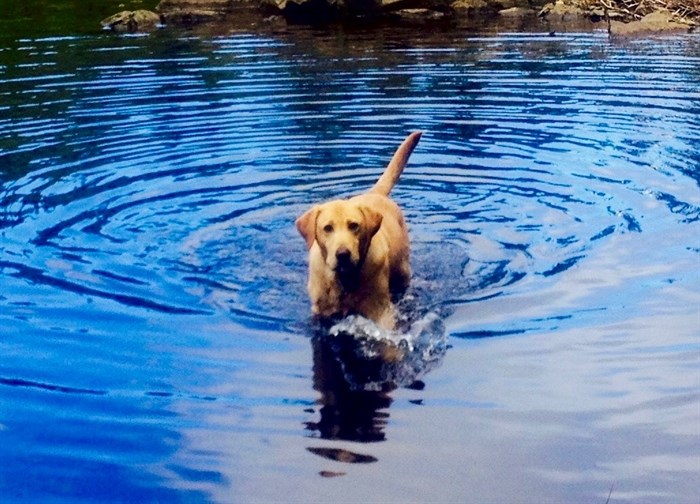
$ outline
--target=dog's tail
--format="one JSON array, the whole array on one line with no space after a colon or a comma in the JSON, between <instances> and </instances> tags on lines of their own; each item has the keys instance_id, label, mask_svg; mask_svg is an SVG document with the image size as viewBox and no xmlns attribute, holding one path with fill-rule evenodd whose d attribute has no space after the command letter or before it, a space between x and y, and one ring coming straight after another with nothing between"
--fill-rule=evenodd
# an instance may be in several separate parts
<instances>
[{"instance_id":1,"label":"dog's tail","mask_svg":"<svg viewBox=\"0 0 700 504\"><path fill-rule=\"evenodd\" d=\"M392 189L397 182L411 154L421 137L422 132L418 131L410 134L401 144L393 156L383 174L369 192L381 194L385 196L389 195Z\"/></svg>"}]
</instances>

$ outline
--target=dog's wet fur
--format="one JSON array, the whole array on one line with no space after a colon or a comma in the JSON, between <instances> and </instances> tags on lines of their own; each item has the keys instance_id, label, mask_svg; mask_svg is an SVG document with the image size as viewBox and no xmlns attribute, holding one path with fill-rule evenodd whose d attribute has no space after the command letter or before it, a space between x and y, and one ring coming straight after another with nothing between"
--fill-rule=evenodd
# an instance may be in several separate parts
<instances>
[{"instance_id":1,"label":"dog's wet fur","mask_svg":"<svg viewBox=\"0 0 700 504\"><path fill-rule=\"evenodd\" d=\"M308 288L313 314L323 319L358 314L372 320L383 328L394 329L395 317L392 296L404 291L410 282L409 240L405 219L399 207L389 197L422 133L414 132L407 137L399 147L376 184L366 193L346 199L334 200L316 205L297 219L296 226L306 242L309 253L309 271Z\"/></svg>"}]
</instances>

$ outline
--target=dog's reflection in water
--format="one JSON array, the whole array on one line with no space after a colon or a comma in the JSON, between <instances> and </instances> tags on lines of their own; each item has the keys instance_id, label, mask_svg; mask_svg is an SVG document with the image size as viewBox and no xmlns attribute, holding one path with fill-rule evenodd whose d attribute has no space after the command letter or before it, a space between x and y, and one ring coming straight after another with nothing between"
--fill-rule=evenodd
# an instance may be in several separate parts
<instances>
[{"instance_id":1,"label":"dog's reflection in water","mask_svg":"<svg viewBox=\"0 0 700 504\"><path fill-rule=\"evenodd\" d=\"M430 314L414 325L410 333L400 334L380 329L372 322L361 317L348 317L332 327L317 330L312 339L314 361L313 366L314 387L320 394L318 411L310 410L320 416L317 421L306 422L307 429L313 432L315 437L327 440L337 440L367 443L385 440L390 406L393 400L390 393L398 387L422 389L424 385L418 378L439 364L447 349L445 331L438 317ZM312 447L308 450L315 454L338 462L355 463L368 463L377 461L373 456L351 452L345 449Z\"/></svg>"},{"instance_id":2,"label":"dog's reflection in water","mask_svg":"<svg viewBox=\"0 0 700 504\"><path fill-rule=\"evenodd\" d=\"M387 410L393 401L388 393L396 387L390 383L383 384L381 390L366 390L360 386L362 377L369 377L378 375L383 364L377 359L368 360L357 357L355 346L358 344L351 335L341 335L340 337L318 336L313 339L314 363L314 388L320 392L320 420L316 423L309 423L308 428L315 430L322 439L337 439L363 442L382 441L385 437L384 429L388 416Z\"/></svg>"}]
</instances>

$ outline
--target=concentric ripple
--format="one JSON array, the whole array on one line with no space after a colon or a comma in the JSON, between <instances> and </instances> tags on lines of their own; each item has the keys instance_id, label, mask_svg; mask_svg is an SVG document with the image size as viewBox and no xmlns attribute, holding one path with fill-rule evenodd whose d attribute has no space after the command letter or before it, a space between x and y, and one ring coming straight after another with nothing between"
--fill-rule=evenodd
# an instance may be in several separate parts
<instances>
[{"instance_id":1,"label":"concentric ripple","mask_svg":"<svg viewBox=\"0 0 700 504\"><path fill-rule=\"evenodd\" d=\"M161 418L223 403L227 413L211 413L219 433L230 427L219 418L231 414L246 427L254 408L293 405L313 411L310 387L285 390L299 375L299 369L275 368L283 341L311 332L305 287L306 251L293 220L315 202L356 193L370 187L407 131L425 131L393 195L405 211L411 232L414 277L400 308L408 319L425 321L440 317L436 339L415 346L432 350L430 363L409 361L417 376L401 371L397 384L406 385L432 368L449 351L443 337L470 339L585 327L622 303L629 315L649 308L647 293L681 285L693 304L700 232L700 48L697 37L611 44L604 34L470 36L405 32L339 33L290 28L286 33L238 34L222 37L158 34L147 37L80 37L18 40L0 54L0 320L8 336L1 348L14 358L0 366L0 387L14 387L22 397L42 392L116 401L106 430L119 427L120 408L130 409L134 397L147 398L146 411ZM157 470L191 490L205 481L220 485L220 474L169 464ZM315 386L337 417L354 412L334 403L338 390L322 386L323 365L315 362ZM384 440L384 423L376 427L377 412L392 402L383 396L367 410L368 438ZM222 384L215 375L253 368L244 380ZM103 403L89 403L70 412L102 418ZM44 404L30 397L23 419L30 421ZM331 440L336 426L327 417L315 431ZM157 398L181 398L178 406L149 409ZM136 440L114 460L139 453ZM94 461L100 456L87 448L75 457ZM62 459L38 440L60 468ZM352 425L337 438L352 441ZM80 444L69 431L60 442ZM44 356L51 365L37 364L36 355ZM172 432L158 432L160 438L178 437ZM352 383L352 394L368 384ZM257 381L272 385L263 394ZM152 426L145 418L143 438ZM397 369L381 369L390 378ZM372 382L372 392L386 384Z\"/></svg>"},{"instance_id":2,"label":"concentric ripple","mask_svg":"<svg viewBox=\"0 0 700 504\"><path fill-rule=\"evenodd\" d=\"M316 53L299 54L296 47L272 39L241 36L210 41L179 39L176 50L146 40L83 41L54 39L21 41L14 50L22 65L5 66L2 82L5 110L18 110L2 122L5 172L2 190L3 266L7 275L65 290L168 311L208 310L191 286L202 286L234 312L251 312L259 319L295 320L304 305L295 292L303 281L303 251L289 223L312 202L363 190L374 180L404 132L419 128L428 131L396 193L413 227L417 283L438 285L424 302L442 307L501 293L527 278L555 276L579 264L596 245L617 234L651 232L656 228L698 221L698 195L685 189L684 176L698 177L687 162L699 158L693 140L700 136L696 117L698 92L687 70L693 59L672 60L641 47L639 58L618 60L614 47L598 49L599 40L574 37L554 41L521 36L463 41L453 52L425 46L390 51L382 58L361 56L372 49L372 40L362 40L363 47L346 47L332 67ZM664 206L648 224L648 207ZM320 39L318 52L334 41ZM65 56L70 50L80 51L78 59Z\"/></svg>"}]
</instances>

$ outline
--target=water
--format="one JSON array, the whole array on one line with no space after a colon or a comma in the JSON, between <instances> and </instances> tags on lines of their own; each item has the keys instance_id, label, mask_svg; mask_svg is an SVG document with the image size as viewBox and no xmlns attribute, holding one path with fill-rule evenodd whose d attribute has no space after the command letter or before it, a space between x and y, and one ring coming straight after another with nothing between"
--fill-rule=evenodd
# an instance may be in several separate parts
<instances>
[{"instance_id":1,"label":"water","mask_svg":"<svg viewBox=\"0 0 700 504\"><path fill-rule=\"evenodd\" d=\"M409 28L356 32L271 29L222 35L160 33L147 37L84 36L4 38L0 63L0 493L6 501L405 502L698 502L700 483L700 84L700 40L697 35L610 43L604 34L477 33ZM305 289L305 246L292 223L311 203L368 189L408 130L426 131L394 193L410 224L414 278L401 310L415 326L399 334L375 333L361 321L346 321L330 332L311 323ZM385 349L402 349L405 359L377 359Z\"/></svg>"}]
</instances>

